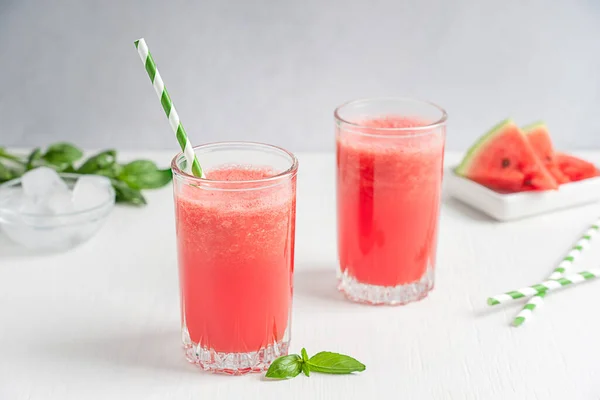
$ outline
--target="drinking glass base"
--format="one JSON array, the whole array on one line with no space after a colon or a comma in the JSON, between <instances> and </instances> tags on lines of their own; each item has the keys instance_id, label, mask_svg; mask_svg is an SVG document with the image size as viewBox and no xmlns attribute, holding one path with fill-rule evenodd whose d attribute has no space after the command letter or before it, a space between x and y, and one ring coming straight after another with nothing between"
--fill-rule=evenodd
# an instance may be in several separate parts
<instances>
[{"instance_id":1,"label":"drinking glass base","mask_svg":"<svg viewBox=\"0 0 600 400\"><path fill-rule=\"evenodd\" d=\"M355 278L349 275L346 271L339 273L338 280L338 288L348 299L356 302L374 305L403 305L420 300L426 297L434 286L434 277L433 268L429 267L420 280L407 284L395 286L380 286L362 283L358 282Z\"/></svg>"},{"instance_id":2,"label":"drinking glass base","mask_svg":"<svg viewBox=\"0 0 600 400\"><path fill-rule=\"evenodd\" d=\"M258 351L243 353L229 353L219 352L193 344L184 344L184 349L186 358L189 362L198 366L203 370L215 373L222 373L230 375L241 375L254 372L261 372L266 371L272 362L277 358L288 354L289 341L283 341L268 346Z\"/></svg>"}]
</instances>

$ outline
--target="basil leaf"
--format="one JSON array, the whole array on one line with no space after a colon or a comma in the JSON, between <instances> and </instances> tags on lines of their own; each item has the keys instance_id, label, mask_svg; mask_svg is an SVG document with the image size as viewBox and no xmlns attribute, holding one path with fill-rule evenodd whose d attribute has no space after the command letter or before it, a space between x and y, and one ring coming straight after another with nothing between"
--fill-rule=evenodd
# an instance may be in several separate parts
<instances>
[{"instance_id":1,"label":"basil leaf","mask_svg":"<svg viewBox=\"0 0 600 400\"><path fill-rule=\"evenodd\" d=\"M301 355L304 362L310 361L309 360L308 355L306 350L307 349L303 348L301 350Z\"/></svg>"},{"instance_id":2,"label":"basil leaf","mask_svg":"<svg viewBox=\"0 0 600 400\"><path fill-rule=\"evenodd\" d=\"M111 179L112 184L115 191L115 198L116 202L129 204L137 206L141 206L146 204L146 201L141 192L138 190L130 188L126 183L115 179Z\"/></svg>"},{"instance_id":3,"label":"basil leaf","mask_svg":"<svg viewBox=\"0 0 600 400\"><path fill-rule=\"evenodd\" d=\"M116 150L108 150L100 153L90 158L86 161L83 164L77 171L78 173L85 174L91 174L95 173L100 170L103 170L113 165L116 161Z\"/></svg>"},{"instance_id":4,"label":"basil leaf","mask_svg":"<svg viewBox=\"0 0 600 400\"><path fill-rule=\"evenodd\" d=\"M308 356L307 352L305 348L302 348L301 350L302 364L302 370L305 375L305 376L309 377L310 375L310 371L308 363L307 363L309 359Z\"/></svg>"},{"instance_id":5,"label":"basil leaf","mask_svg":"<svg viewBox=\"0 0 600 400\"><path fill-rule=\"evenodd\" d=\"M154 162L146 160L137 160L125 165L119 175L119 179L127 183L131 188L140 189L154 189L162 187L169 183L172 179L172 173L170 169L159 170Z\"/></svg>"},{"instance_id":6,"label":"basil leaf","mask_svg":"<svg viewBox=\"0 0 600 400\"><path fill-rule=\"evenodd\" d=\"M49 163L54 165L71 164L79 159L83 156L83 152L78 148L68 143L57 143L48 147L46 153L41 157Z\"/></svg>"},{"instance_id":7,"label":"basil leaf","mask_svg":"<svg viewBox=\"0 0 600 400\"><path fill-rule=\"evenodd\" d=\"M98 170L93 173L96 175L100 175L105 176L111 178L118 178L118 177L122 170L122 166L117 163L115 163L105 168Z\"/></svg>"},{"instance_id":8,"label":"basil leaf","mask_svg":"<svg viewBox=\"0 0 600 400\"><path fill-rule=\"evenodd\" d=\"M73 165L72 164L68 164L64 169L63 168L61 172L66 173L75 173L76 171Z\"/></svg>"},{"instance_id":9,"label":"basil leaf","mask_svg":"<svg viewBox=\"0 0 600 400\"><path fill-rule=\"evenodd\" d=\"M310 371L308 363L302 362L302 372L306 375L304 376L310 377Z\"/></svg>"},{"instance_id":10,"label":"basil leaf","mask_svg":"<svg viewBox=\"0 0 600 400\"><path fill-rule=\"evenodd\" d=\"M71 163L52 163L46 162L41 165L43 165L53 169L58 172L74 172L74 169Z\"/></svg>"},{"instance_id":11,"label":"basil leaf","mask_svg":"<svg viewBox=\"0 0 600 400\"><path fill-rule=\"evenodd\" d=\"M300 374L302 367L302 360L300 356L296 354L289 355L280 357L273 361L268 370L265 377L276 379L287 379L292 378Z\"/></svg>"},{"instance_id":12,"label":"basil leaf","mask_svg":"<svg viewBox=\"0 0 600 400\"><path fill-rule=\"evenodd\" d=\"M42 155L41 149L39 148L35 148L30 154L27 159L26 165L26 169L27 171L33 169L35 164L41 159Z\"/></svg>"},{"instance_id":13,"label":"basil leaf","mask_svg":"<svg viewBox=\"0 0 600 400\"><path fill-rule=\"evenodd\" d=\"M17 166L24 167L26 163L25 162L21 157L13 154L8 153L4 148L0 148L0 158L10 161L12 164L16 164Z\"/></svg>"},{"instance_id":14,"label":"basil leaf","mask_svg":"<svg viewBox=\"0 0 600 400\"><path fill-rule=\"evenodd\" d=\"M356 359L342 354L330 352L320 352L310 358L307 363L311 371L316 372L332 374L348 374L354 372L364 371L366 367Z\"/></svg>"},{"instance_id":15,"label":"basil leaf","mask_svg":"<svg viewBox=\"0 0 600 400\"><path fill-rule=\"evenodd\" d=\"M154 162L147 160L137 160L127 164L123 166L123 174L137 175L156 171L158 168Z\"/></svg>"},{"instance_id":16,"label":"basil leaf","mask_svg":"<svg viewBox=\"0 0 600 400\"><path fill-rule=\"evenodd\" d=\"M12 180L21 176L24 172L23 167L16 166L6 165L0 162L0 183Z\"/></svg>"},{"instance_id":17,"label":"basil leaf","mask_svg":"<svg viewBox=\"0 0 600 400\"><path fill-rule=\"evenodd\" d=\"M143 174L145 175L131 176L126 175L121 177L121 179L128 183L130 187L138 189L155 189L160 188L168 184L172 179L172 171L169 169L162 170L157 170L151 173Z\"/></svg>"},{"instance_id":18,"label":"basil leaf","mask_svg":"<svg viewBox=\"0 0 600 400\"><path fill-rule=\"evenodd\" d=\"M13 172L7 167L1 163L0 164L0 182L4 182L13 179Z\"/></svg>"}]
</instances>

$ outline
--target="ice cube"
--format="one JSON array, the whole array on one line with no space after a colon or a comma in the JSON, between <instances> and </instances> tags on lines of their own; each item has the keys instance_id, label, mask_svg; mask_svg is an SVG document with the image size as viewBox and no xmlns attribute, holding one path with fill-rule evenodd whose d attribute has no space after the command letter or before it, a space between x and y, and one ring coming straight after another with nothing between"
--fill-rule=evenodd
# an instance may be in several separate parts
<instances>
[{"instance_id":1,"label":"ice cube","mask_svg":"<svg viewBox=\"0 0 600 400\"><path fill-rule=\"evenodd\" d=\"M0 192L0 208L8 212L15 213L42 215L46 215L50 213L50 211L44 203L39 202L32 198L25 196L21 187L14 187Z\"/></svg>"},{"instance_id":2,"label":"ice cube","mask_svg":"<svg viewBox=\"0 0 600 400\"><path fill-rule=\"evenodd\" d=\"M67 184L61 179L57 172L50 168L46 167L40 167L25 173L22 177L21 182L21 186L24 194L35 201L39 201L50 196L51 193L56 191L67 192L68 188Z\"/></svg>"},{"instance_id":3,"label":"ice cube","mask_svg":"<svg viewBox=\"0 0 600 400\"><path fill-rule=\"evenodd\" d=\"M110 200L111 193L109 189L111 185L110 181L107 177L92 175L85 175L78 178L73 190L73 202L75 209L80 211L89 209L100 206Z\"/></svg>"},{"instance_id":4,"label":"ice cube","mask_svg":"<svg viewBox=\"0 0 600 400\"><path fill-rule=\"evenodd\" d=\"M14 219L17 215L23 201L24 196L22 191L20 187L9 187L0 189L0 221L9 221Z\"/></svg>"},{"instance_id":5,"label":"ice cube","mask_svg":"<svg viewBox=\"0 0 600 400\"><path fill-rule=\"evenodd\" d=\"M24 195L19 203L18 209L19 213L23 214L27 214L39 216L46 216L54 214L46 203L37 201L25 196Z\"/></svg>"},{"instance_id":6,"label":"ice cube","mask_svg":"<svg viewBox=\"0 0 600 400\"><path fill-rule=\"evenodd\" d=\"M16 198L22 196L22 192L21 188L15 187L10 187L6 188L0 188L0 210L5 208L9 209L13 209L16 203L18 205Z\"/></svg>"},{"instance_id":7,"label":"ice cube","mask_svg":"<svg viewBox=\"0 0 600 400\"><path fill-rule=\"evenodd\" d=\"M62 214L74 212L75 208L73 200L73 196L72 192L68 190L65 192L61 190L54 190L48 197L42 200L42 203L54 214Z\"/></svg>"}]
</instances>

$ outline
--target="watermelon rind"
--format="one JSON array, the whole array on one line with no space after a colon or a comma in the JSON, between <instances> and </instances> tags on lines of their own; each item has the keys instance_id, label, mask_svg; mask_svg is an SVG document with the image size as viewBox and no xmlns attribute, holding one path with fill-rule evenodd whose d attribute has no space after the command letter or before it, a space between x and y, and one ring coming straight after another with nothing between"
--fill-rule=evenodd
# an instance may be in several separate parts
<instances>
[{"instance_id":1,"label":"watermelon rind","mask_svg":"<svg viewBox=\"0 0 600 400\"><path fill-rule=\"evenodd\" d=\"M525 126L521 128L522 132L526 135L531 133L535 131L536 129L547 126L546 125L545 122L541 121L537 121L537 122L532 123Z\"/></svg>"},{"instance_id":2,"label":"watermelon rind","mask_svg":"<svg viewBox=\"0 0 600 400\"><path fill-rule=\"evenodd\" d=\"M500 122L492 128L485 134L478 139L471 147L467 152L460 165L455 169L455 173L459 175L464 176L468 170L470 166L472 161L474 160L481 150L484 150L488 141L494 138L499 134L503 132L506 127L514 125L514 121L509 118Z\"/></svg>"}]
</instances>

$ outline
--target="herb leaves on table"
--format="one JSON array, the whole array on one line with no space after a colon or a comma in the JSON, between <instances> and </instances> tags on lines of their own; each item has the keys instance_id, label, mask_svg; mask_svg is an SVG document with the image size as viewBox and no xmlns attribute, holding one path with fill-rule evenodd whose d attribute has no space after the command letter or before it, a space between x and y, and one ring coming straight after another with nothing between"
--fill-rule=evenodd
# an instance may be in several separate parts
<instances>
[{"instance_id":1,"label":"herb leaves on table","mask_svg":"<svg viewBox=\"0 0 600 400\"><path fill-rule=\"evenodd\" d=\"M360 372L365 370L365 365L350 356L332 352L320 352L309 358L306 349L302 347L301 355L293 354L280 357L273 361L266 374L266 378L279 379L287 379L294 378L302 372L308 377L311 372L315 372L329 374L350 374L354 372Z\"/></svg>"},{"instance_id":2,"label":"herb leaves on table","mask_svg":"<svg viewBox=\"0 0 600 400\"><path fill-rule=\"evenodd\" d=\"M161 169L153 162L149 160L137 160L124 164L117 163L117 151L112 149L103 151L83 160L83 151L70 143L61 142L50 145L44 152L41 148L36 148L26 155L13 154L0 146L0 184L19 177L29 170L42 166L50 167L61 173L93 174L107 176L110 180L115 190L117 202L137 206L145 205L146 201L141 190L160 188L168 184L172 179L171 168Z\"/></svg>"}]
</instances>

